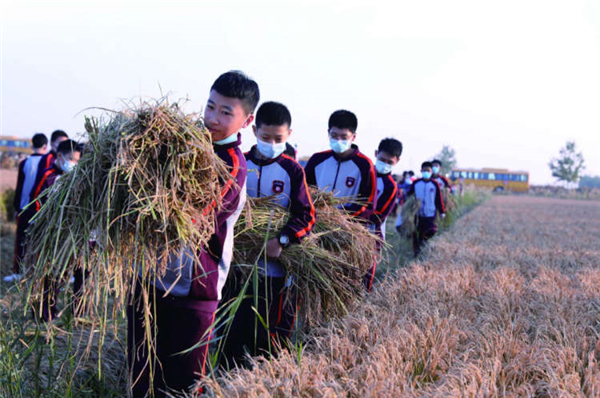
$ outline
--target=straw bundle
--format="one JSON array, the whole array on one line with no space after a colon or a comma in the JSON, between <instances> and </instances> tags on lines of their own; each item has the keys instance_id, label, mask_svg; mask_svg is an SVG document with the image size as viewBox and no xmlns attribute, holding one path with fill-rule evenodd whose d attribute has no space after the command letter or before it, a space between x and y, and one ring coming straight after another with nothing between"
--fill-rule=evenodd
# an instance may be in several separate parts
<instances>
[{"instance_id":1,"label":"straw bundle","mask_svg":"<svg viewBox=\"0 0 600 398\"><path fill-rule=\"evenodd\" d=\"M416 228L415 220L420 206L418 199L413 195L407 197L407 198L402 206L401 211L401 215L402 223L401 230L404 236L411 236L415 232Z\"/></svg>"},{"instance_id":2,"label":"straw bundle","mask_svg":"<svg viewBox=\"0 0 600 398\"><path fill-rule=\"evenodd\" d=\"M210 134L195 115L184 115L177 106L159 102L155 104L144 103L138 107L111 114L107 124L95 118L86 118L87 144L77 167L71 172L60 177L48 194L47 202L37 214L30 229L30 249L26 261L30 268L27 283L29 302L38 302L42 295L45 280L61 281L80 267L87 273L79 313L88 315L101 314L107 316L110 295L114 297L115 311L126 303L135 273L139 272L143 280L149 280L155 273L162 274L166 266L165 255L188 246L200 248L207 242L214 230L214 209L220 206L220 179L225 179L228 174L226 165L214 154ZM87 242L96 241L94 250Z\"/></svg>"},{"instance_id":3,"label":"straw bundle","mask_svg":"<svg viewBox=\"0 0 600 398\"><path fill-rule=\"evenodd\" d=\"M349 306L363 296L365 291L362 281L364 275L377 259L376 243L378 239L365 225L355 221L350 216L339 210L338 205L347 201L322 191L311 190L317 220L310 235L298 245L293 245L284 250L278 260L292 277L300 304L300 317L306 321L317 321L321 319L345 314ZM258 259L265 256L264 245L266 238L275 237L288 220L288 211L273 203L271 198L250 199L236 227L234 264L256 264Z\"/></svg>"}]
</instances>

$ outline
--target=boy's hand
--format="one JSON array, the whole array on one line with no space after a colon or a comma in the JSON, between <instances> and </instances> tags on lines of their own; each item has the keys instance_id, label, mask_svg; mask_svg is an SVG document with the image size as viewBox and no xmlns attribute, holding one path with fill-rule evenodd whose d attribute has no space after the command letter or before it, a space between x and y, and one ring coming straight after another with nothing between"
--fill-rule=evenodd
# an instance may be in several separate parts
<instances>
[{"instance_id":1,"label":"boy's hand","mask_svg":"<svg viewBox=\"0 0 600 398\"><path fill-rule=\"evenodd\" d=\"M267 241L266 252L267 250L267 256L271 258L278 258L281 254L283 249L277 238L272 238Z\"/></svg>"}]
</instances>

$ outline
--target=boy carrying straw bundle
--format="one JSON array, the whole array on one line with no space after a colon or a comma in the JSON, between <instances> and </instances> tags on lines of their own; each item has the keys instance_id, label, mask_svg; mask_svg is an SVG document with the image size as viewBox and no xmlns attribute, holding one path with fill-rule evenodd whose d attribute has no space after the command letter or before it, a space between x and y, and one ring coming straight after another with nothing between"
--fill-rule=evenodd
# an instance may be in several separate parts
<instances>
[{"instance_id":1,"label":"boy carrying straw bundle","mask_svg":"<svg viewBox=\"0 0 600 398\"><path fill-rule=\"evenodd\" d=\"M355 114L346 110L337 110L330 116L328 124L328 133L331 150L320 152L312 155L305 168L308 184L315 186L321 190L333 193L334 197L341 197L350 198L352 202L342 205L343 209L354 218L365 222L369 221L376 205L376 177L373 165L369 158L359 151L358 145L352 144L356 138L357 118ZM371 289L376 266L374 262L365 277L367 292Z\"/></svg>"},{"instance_id":2,"label":"boy carrying straw bundle","mask_svg":"<svg viewBox=\"0 0 600 398\"><path fill-rule=\"evenodd\" d=\"M143 299L144 290L135 289L132 303L127 309L128 325L128 356L134 397L163 396L166 390L180 392L185 390L204 374L212 325L232 258L233 240L233 228L245 203L246 163L239 146L242 142L239 130L248 126L254 119L253 113L259 100L259 89L257 83L240 72L233 71L222 74L212 85L204 114L204 122L212 136L215 154L229 166L230 177L221 181L221 206L204 210L208 212L215 210L215 230L206 247L189 247L189 253L182 253L178 256L170 256L165 275L154 280L155 292L152 297ZM153 340L153 345L149 348L146 338ZM146 337L147 331L151 331L155 335ZM144 321L152 321L149 329ZM142 303L150 303L150 309Z\"/></svg>"},{"instance_id":3,"label":"boy carrying straw bundle","mask_svg":"<svg viewBox=\"0 0 600 398\"><path fill-rule=\"evenodd\" d=\"M286 286L286 269L278 260L283 251L291 245L300 243L310 232L315 222L315 211L308 188L304 171L296 160L285 154L287 140L291 132L291 116L289 110L283 104L275 102L266 102L257 110L256 123L253 127L258 142L245 155L248 169L247 194L253 198L273 196L273 201L289 212L289 218L281 230L270 230L265 250L258 262L259 272L258 283L255 287L258 297L258 308L252 309L256 301L251 297L244 298L237 310L225 342L223 353L228 365L241 364L247 351L253 355L263 352L270 352L272 348L283 345L290 336L296 317L296 298L291 287ZM239 295L239 291L235 288L234 295ZM257 322L259 316L263 322Z\"/></svg>"}]
</instances>

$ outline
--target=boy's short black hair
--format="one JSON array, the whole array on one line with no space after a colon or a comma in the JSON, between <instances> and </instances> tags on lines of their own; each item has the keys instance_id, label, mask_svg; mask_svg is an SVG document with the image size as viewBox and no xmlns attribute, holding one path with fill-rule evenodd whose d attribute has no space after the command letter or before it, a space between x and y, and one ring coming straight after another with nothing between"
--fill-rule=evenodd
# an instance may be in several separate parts
<instances>
[{"instance_id":1,"label":"boy's short black hair","mask_svg":"<svg viewBox=\"0 0 600 398\"><path fill-rule=\"evenodd\" d=\"M63 141L58 145L57 149L57 153L59 153L63 154L63 156L67 155L73 152L82 152L82 148L80 144L79 145L76 141L69 139Z\"/></svg>"},{"instance_id":2,"label":"boy's short black hair","mask_svg":"<svg viewBox=\"0 0 600 398\"><path fill-rule=\"evenodd\" d=\"M349 111L345 110L337 110L331 114L328 124L328 128L330 129L334 127L341 129L347 129L353 133L355 133L357 129L357 118L355 114Z\"/></svg>"},{"instance_id":3,"label":"boy's short black hair","mask_svg":"<svg viewBox=\"0 0 600 398\"><path fill-rule=\"evenodd\" d=\"M259 128L263 125L280 126L286 125L291 128L291 115L287 107L280 103L272 101L264 103L259 107L255 117L256 127Z\"/></svg>"},{"instance_id":4,"label":"boy's short black hair","mask_svg":"<svg viewBox=\"0 0 600 398\"><path fill-rule=\"evenodd\" d=\"M58 139L62 137L68 138L68 136L66 132L62 130L55 130L51 135L51 142L54 142Z\"/></svg>"},{"instance_id":5,"label":"boy's short black hair","mask_svg":"<svg viewBox=\"0 0 600 398\"><path fill-rule=\"evenodd\" d=\"M242 103L243 107L247 114L253 113L259 101L260 97L258 84L241 71L229 71L219 76L212 85L211 89L226 97L235 98L239 99Z\"/></svg>"},{"instance_id":6,"label":"boy's short black hair","mask_svg":"<svg viewBox=\"0 0 600 398\"><path fill-rule=\"evenodd\" d=\"M408 170L408 174L412 177L415 175L414 171L410 170L409 172Z\"/></svg>"},{"instance_id":7,"label":"boy's short black hair","mask_svg":"<svg viewBox=\"0 0 600 398\"><path fill-rule=\"evenodd\" d=\"M432 166L436 164L438 164L441 168L442 166L442 162L440 160L436 159L435 159L431 162Z\"/></svg>"},{"instance_id":8,"label":"boy's short black hair","mask_svg":"<svg viewBox=\"0 0 600 398\"><path fill-rule=\"evenodd\" d=\"M385 152L392 156L400 158L403 150L403 146L401 142L393 138L384 138L379 144L378 148L378 152Z\"/></svg>"},{"instance_id":9,"label":"boy's short black hair","mask_svg":"<svg viewBox=\"0 0 600 398\"><path fill-rule=\"evenodd\" d=\"M427 168L425 167L432 168L432 163L428 161L426 161L422 163L421 168L422 169Z\"/></svg>"},{"instance_id":10,"label":"boy's short black hair","mask_svg":"<svg viewBox=\"0 0 600 398\"><path fill-rule=\"evenodd\" d=\"M32 138L32 148L35 149L39 149L48 144L48 140L45 134L40 133L36 133Z\"/></svg>"}]
</instances>

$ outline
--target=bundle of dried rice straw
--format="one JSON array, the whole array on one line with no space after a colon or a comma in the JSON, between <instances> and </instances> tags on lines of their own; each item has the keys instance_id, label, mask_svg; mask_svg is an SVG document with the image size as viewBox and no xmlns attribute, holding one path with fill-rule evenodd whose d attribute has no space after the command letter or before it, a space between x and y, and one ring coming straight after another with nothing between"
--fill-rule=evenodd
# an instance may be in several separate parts
<instances>
[{"instance_id":1,"label":"bundle of dried rice straw","mask_svg":"<svg viewBox=\"0 0 600 398\"><path fill-rule=\"evenodd\" d=\"M366 291L361 279L377 259L376 244L379 238L369 231L366 225L356 221L337 207L348 200L341 198L336 198L330 193L310 189L316 212L316 222L310 235L298 245L293 245L284 250L278 260L283 264L292 280L300 303L300 317L305 321L315 321L345 314L351 304L361 299ZM240 265L252 265L265 256L264 245L267 237L275 237L288 220L288 211L280 207L268 198L250 199L236 227L234 263ZM241 267L247 269L252 267Z\"/></svg>"},{"instance_id":2,"label":"bundle of dried rice straw","mask_svg":"<svg viewBox=\"0 0 600 398\"><path fill-rule=\"evenodd\" d=\"M119 112L109 113L107 122L93 118L86 118L87 142L79 163L73 171L62 176L49 191L46 203L34 218L30 233L30 242L26 263L29 267L26 283L29 303L38 303L44 290L44 280L63 281L79 267L87 274L78 310L81 315L108 315L110 302L114 311L122 310L138 271L142 278L163 273L167 254L189 246L199 248L205 245L214 230L214 209L219 208L221 199L219 181L229 175L226 165L214 153L210 134L196 115L185 115L176 104L170 105L163 100L153 104L147 103ZM88 244L95 240L95 248Z\"/></svg>"}]
</instances>

